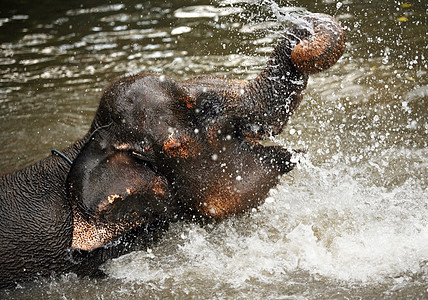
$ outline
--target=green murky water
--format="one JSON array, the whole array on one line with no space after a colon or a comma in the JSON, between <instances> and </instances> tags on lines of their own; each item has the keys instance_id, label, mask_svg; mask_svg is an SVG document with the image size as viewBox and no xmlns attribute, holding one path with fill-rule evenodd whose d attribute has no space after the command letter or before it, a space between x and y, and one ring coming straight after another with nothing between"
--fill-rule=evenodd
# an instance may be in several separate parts
<instances>
[{"instance_id":1,"label":"green murky water","mask_svg":"<svg viewBox=\"0 0 428 300\"><path fill-rule=\"evenodd\" d=\"M72 275L37 282L17 288L0 292L0 297L11 299L125 299L145 298L208 299L283 299L360 298L425 299L428 294L428 195L427 187L428 142L427 17L427 7L425 1L238 1L84 1L2 1L0 9L0 172L10 172L48 156L52 148L61 149L84 135L96 110L101 91L109 82L122 75L143 72L161 73L178 78L187 78L201 74L214 74L243 79L255 77L262 68L273 46L281 35L281 26L290 19L290 13L299 9L328 13L340 20L348 32L347 53L331 70L311 77L304 101L287 128L275 141L288 146L310 149L308 157L273 190L263 206L247 215L231 218L219 224L205 227L181 223L174 224L161 241L146 251L135 252L102 266L109 276L105 279L78 278Z\"/></svg>"}]
</instances>

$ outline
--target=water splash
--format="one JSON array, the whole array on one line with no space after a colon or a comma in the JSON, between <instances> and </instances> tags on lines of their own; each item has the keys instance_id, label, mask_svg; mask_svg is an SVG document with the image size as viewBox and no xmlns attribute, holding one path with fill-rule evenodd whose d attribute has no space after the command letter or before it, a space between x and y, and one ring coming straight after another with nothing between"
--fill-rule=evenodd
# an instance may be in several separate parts
<instances>
[{"instance_id":1,"label":"water splash","mask_svg":"<svg viewBox=\"0 0 428 300\"><path fill-rule=\"evenodd\" d=\"M91 297L100 299L171 298L324 298L353 297L372 298L388 296L423 298L428 291L427 239L427 135L426 104L427 86L425 45L421 39L426 33L425 22L426 11L421 2L406 8L396 1L365 4L358 2L302 1L311 11L342 12L337 16L348 30L347 52L335 66L324 73L311 77L305 98L285 132L276 143L295 148L308 148L308 156L271 194L262 207L246 215L233 217L218 224L201 227L195 224L175 223L161 241L148 251L135 252L106 264L105 269L110 276L104 280L67 275L55 280L47 279L14 291L17 296L2 294L11 299L46 299ZM182 78L208 73L243 78L254 77L263 66L274 44L297 14L307 14L306 9L277 7L274 1L218 0L222 9L217 9L215 3L194 18L177 18L175 12L185 12L172 2L132 4L95 5L79 9L64 9L63 13L40 19L26 11L0 19L0 27L5 33L10 25L21 24L13 37L1 43L0 70L2 84L0 103L2 110L2 169L14 169L45 156L51 149L64 147L82 136L91 122L102 88L113 78L127 73L158 72ZM407 16L408 22L395 22L402 14ZM230 14L226 11L232 6L239 9Z\"/></svg>"},{"instance_id":2,"label":"water splash","mask_svg":"<svg viewBox=\"0 0 428 300\"><path fill-rule=\"evenodd\" d=\"M281 278L300 270L329 279L368 283L383 283L417 273L428 259L428 205L426 201L428 192L411 180L389 191L382 187L370 186L352 177L347 166L337 166L333 169L316 167L308 160L303 160L298 174L293 174L292 185L289 178L271 192L270 199L258 210L237 220L233 219L207 228L189 224L175 224L162 244L147 252L136 252L113 261L105 266L110 276L138 282L160 282L173 281L204 280L226 284L234 288L245 288L246 283L253 280L265 282Z\"/></svg>"}]
</instances>

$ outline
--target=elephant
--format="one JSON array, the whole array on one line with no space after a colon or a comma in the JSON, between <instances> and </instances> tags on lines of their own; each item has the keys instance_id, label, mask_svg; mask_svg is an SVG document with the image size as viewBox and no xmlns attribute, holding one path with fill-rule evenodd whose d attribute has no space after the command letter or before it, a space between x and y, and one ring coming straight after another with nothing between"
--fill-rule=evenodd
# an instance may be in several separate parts
<instances>
[{"instance_id":1,"label":"elephant","mask_svg":"<svg viewBox=\"0 0 428 300\"><path fill-rule=\"evenodd\" d=\"M262 204L270 189L277 185L282 175L292 170L296 163L292 156L299 151L276 146L263 146L261 140L281 132L300 103L310 75L330 68L342 55L345 48L345 33L337 21L328 15L310 14L302 17L302 24L292 26L285 32L272 53L263 71L254 80L236 80L210 76L201 76L185 80L172 79L162 75L138 74L120 78L105 89L88 133L81 139L60 152L56 151L44 159L24 169L0 176L0 286L5 287L38 278L70 272L82 275L98 275L98 267L107 260L131 251L138 241L149 242L168 228L169 223L180 220L218 220L250 210Z\"/></svg>"}]
</instances>

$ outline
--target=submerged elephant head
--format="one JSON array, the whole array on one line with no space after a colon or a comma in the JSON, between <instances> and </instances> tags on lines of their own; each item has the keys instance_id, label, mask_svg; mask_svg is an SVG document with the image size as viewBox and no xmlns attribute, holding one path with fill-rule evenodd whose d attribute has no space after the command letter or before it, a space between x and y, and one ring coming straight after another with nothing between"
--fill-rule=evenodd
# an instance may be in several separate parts
<instances>
[{"instance_id":1,"label":"submerged elephant head","mask_svg":"<svg viewBox=\"0 0 428 300\"><path fill-rule=\"evenodd\" d=\"M293 152L277 146L263 147L258 141L272 134L279 134L302 99L302 92L306 86L309 73L318 72L331 66L337 61L344 51L344 32L335 20L327 16L314 14L305 18L310 28L294 26L283 38L275 49L265 69L256 79L249 81L237 81L214 77L200 77L184 81L173 80L164 76L138 75L123 78L112 84L104 93L84 147L74 162L67 180L75 214L75 230L72 247L83 249L92 249L108 242L121 233L157 220L169 220L181 211L214 218L220 218L247 210L260 204L281 175L293 169L294 165L291 159Z\"/></svg>"}]
</instances>

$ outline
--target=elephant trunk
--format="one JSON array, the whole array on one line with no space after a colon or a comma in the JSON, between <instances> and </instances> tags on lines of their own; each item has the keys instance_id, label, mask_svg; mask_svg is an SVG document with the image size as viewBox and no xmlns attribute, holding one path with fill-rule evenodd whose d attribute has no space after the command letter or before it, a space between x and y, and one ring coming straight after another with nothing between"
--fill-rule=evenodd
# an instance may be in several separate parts
<instances>
[{"instance_id":1,"label":"elephant trunk","mask_svg":"<svg viewBox=\"0 0 428 300\"><path fill-rule=\"evenodd\" d=\"M269 134L278 134L286 124L288 120L301 101L303 91L307 85L308 75L320 72L334 65L344 52L345 46L345 33L339 23L332 17L322 14L311 14L302 18L305 24L295 25L287 31L284 37L275 48L265 68L257 78L247 83L241 90L241 94L237 103L237 109L238 119L243 120L242 129L245 135L252 137L260 137Z\"/></svg>"},{"instance_id":2,"label":"elephant trunk","mask_svg":"<svg viewBox=\"0 0 428 300\"><path fill-rule=\"evenodd\" d=\"M295 68L301 72L307 74L312 74L320 72L327 69L335 64L339 58L343 55L345 48L345 32L337 21L330 16L323 14L313 14L306 18L304 18L313 24L313 33L309 36L302 39L293 49L291 53L291 60Z\"/></svg>"}]
</instances>

